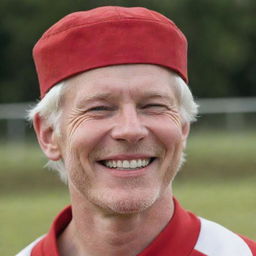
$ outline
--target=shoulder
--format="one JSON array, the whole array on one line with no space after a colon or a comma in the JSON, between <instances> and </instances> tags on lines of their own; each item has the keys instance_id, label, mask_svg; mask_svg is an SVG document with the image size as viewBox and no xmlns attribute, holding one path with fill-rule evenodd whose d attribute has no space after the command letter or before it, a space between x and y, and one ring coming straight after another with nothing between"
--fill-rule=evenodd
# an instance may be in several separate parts
<instances>
[{"instance_id":1,"label":"shoulder","mask_svg":"<svg viewBox=\"0 0 256 256\"><path fill-rule=\"evenodd\" d=\"M201 229L199 235L198 240L196 244L195 249L207 255L216 256L225 256L229 255L236 256L256 256L256 251L254 242L246 238L240 236L236 234L222 226L214 222L207 220L203 218L199 218L201 223Z\"/></svg>"},{"instance_id":2,"label":"shoulder","mask_svg":"<svg viewBox=\"0 0 256 256\"><path fill-rule=\"evenodd\" d=\"M251 255L255 256L256 254L256 242L247 238L248 237L241 236L242 239L247 243L251 250L253 254Z\"/></svg>"},{"instance_id":3,"label":"shoulder","mask_svg":"<svg viewBox=\"0 0 256 256\"><path fill-rule=\"evenodd\" d=\"M37 243L44 237L44 235L38 238L34 241L31 243L21 251L17 254L15 255L18 256L31 256L31 254L32 250Z\"/></svg>"}]
</instances>

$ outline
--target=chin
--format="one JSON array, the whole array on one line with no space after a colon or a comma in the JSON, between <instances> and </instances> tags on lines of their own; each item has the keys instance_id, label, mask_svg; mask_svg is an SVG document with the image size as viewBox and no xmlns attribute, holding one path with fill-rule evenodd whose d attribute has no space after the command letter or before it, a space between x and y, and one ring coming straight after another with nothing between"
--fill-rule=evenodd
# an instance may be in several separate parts
<instances>
[{"instance_id":1,"label":"chin","mask_svg":"<svg viewBox=\"0 0 256 256\"><path fill-rule=\"evenodd\" d=\"M135 191L123 193L113 193L105 191L104 193L90 194L90 200L91 202L99 207L115 214L130 214L142 212L152 206L159 197L159 191L149 190L151 191L141 191L137 194Z\"/></svg>"},{"instance_id":2,"label":"chin","mask_svg":"<svg viewBox=\"0 0 256 256\"><path fill-rule=\"evenodd\" d=\"M138 200L122 200L114 202L108 205L110 209L114 212L118 214L129 214L138 213L143 211L147 209L151 206L152 206L155 200L151 199L151 200L140 199Z\"/></svg>"}]
</instances>

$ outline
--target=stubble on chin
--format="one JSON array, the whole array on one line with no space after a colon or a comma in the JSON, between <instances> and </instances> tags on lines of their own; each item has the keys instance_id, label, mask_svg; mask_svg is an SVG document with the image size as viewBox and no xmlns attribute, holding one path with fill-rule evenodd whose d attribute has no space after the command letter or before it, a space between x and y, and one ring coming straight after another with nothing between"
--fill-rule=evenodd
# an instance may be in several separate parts
<instances>
[{"instance_id":1,"label":"stubble on chin","mask_svg":"<svg viewBox=\"0 0 256 256\"><path fill-rule=\"evenodd\" d=\"M123 184L121 194L110 187L104 188L90 183L92 182L84 170L81 160L74 155L76 154L70 154L69 159L70 163L76 163L75 166L69 166L73 171L70 178L76 191L80 196L79 197L92 206L97 208L109 214L132 214L141 212L151 207L161 196L166 188L171 188L169 186L183 162L183 152L182 151L175 155L174 161L169 166L170 170L165 174L164 181L164 187L158 186L154 183L150 184L147 182L140 179L130 179Z\"/></svg>"},{"instance_id":2,"label":"stubble on chin","mask_svg":"<svg viewBox=\"0 0 256 256\"><path fill-rule=\"evenodd\" d=\"M99 191L94 193L93 191L89 191L88 197L89 201L98 207L110 214L124 214L122 215L129 214L138 213L143 211L152 206L158 198L159 196L159 191L151 191L151 193L146 192L146 191L138 195L134 195L130 193L128 191L126 195L122 195L118 194L118 195L111 194L111 192L103 191L99 193Z\"/></svg>"}]
</instances>

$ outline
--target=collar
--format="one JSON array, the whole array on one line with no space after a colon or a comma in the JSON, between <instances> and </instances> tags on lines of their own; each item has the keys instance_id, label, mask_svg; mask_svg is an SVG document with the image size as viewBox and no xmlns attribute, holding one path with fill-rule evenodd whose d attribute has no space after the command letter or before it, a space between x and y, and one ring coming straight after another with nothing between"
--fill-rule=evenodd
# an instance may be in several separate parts
<instances>
[{"instance_id":1,"label":"collar","mask_svg":"<svg viewBox=\"0 0 256 256\"><path fill-rule=\"evenodd\" d=\"M72 211L71 206L68 206L59 213L55 219L51 227L49 232L40 242L36 244L32 251L31 256L60 256L58 250L58 246L57 241L58 237L64 230L70 222L72 218Z\"/></svg>"},{"instance_id":2,"label":"collar","mask_svg":"<svg viewBox=\"0 0 256 256\"><path fill-rule=\"evenodd\" d=\"M182 208L176 199L174 199L174 206L175 208L173 217L167 225L162 231L138 256L145 256L170 255L170 254L177 256L188 256L192 251L197 241L200 229L200 221L196 216ZM67 226L72 218L72 211L71 206L68 206L56 217L54 221L48 234L33 248L31 256L60 256L58 252L57 239L58 237Z\"/></svg>"},{"instance_id":3,"label":"collar","mask_svg":"<svg viewBox=\"0 0 256 256\"><path fill-rule=\"evenodd\" d=\"M200 220L193 214L184 210L174 197L174 206L175 208L173 217L167 225L157 237L150 243L148 247L143 250L138 256L160 256L165 255L186 256L190 255L193 250L198 238L200 230Z\"/></svg>"}]
</instances>

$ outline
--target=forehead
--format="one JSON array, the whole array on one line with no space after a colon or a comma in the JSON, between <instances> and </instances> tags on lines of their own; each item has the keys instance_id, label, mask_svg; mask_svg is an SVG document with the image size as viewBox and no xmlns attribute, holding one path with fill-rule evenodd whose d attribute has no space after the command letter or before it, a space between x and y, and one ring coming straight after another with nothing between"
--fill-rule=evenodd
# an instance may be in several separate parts
<instances>
[{"instance_id":1,"label":"forehead","mask_svg":"<svg viewBox=\"0 0 256 256\"><path fill-rule=\"evenodd\" d=\"M66 81L67 85L66 87L65 98L68 98L69 102L74 102L100 95L111 95L116 97L120 97L124 95L130 95L136 97L141 97L149 94L154 95L160 95L174 97L174 84L177 83L176 74L161 66L146 64L129 64L127 65L118 65L105 67L96 69L82 73Z\"/></svg>"}]
</instances>

